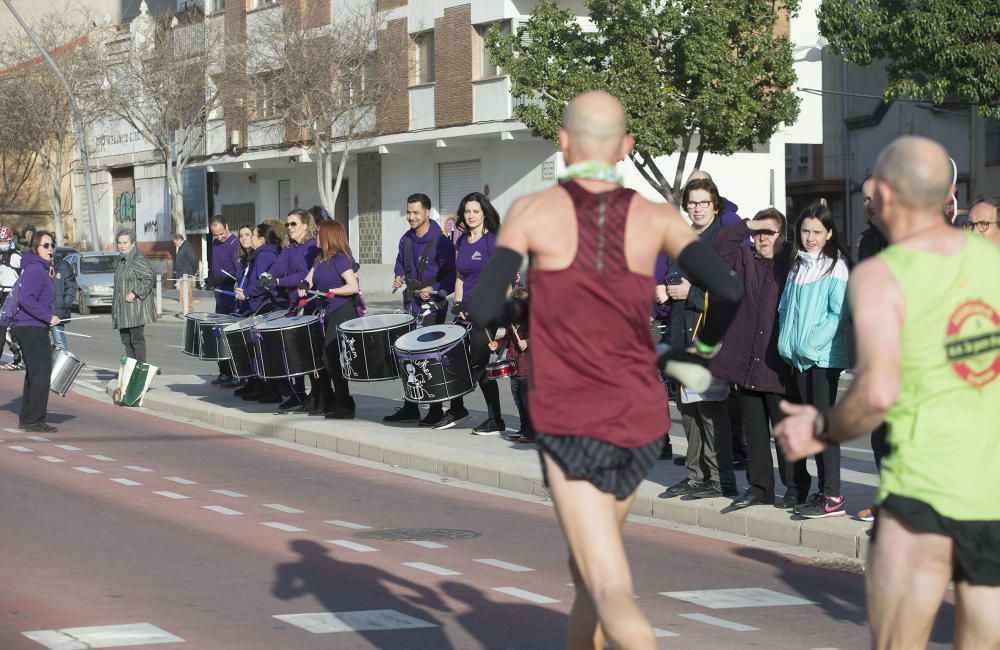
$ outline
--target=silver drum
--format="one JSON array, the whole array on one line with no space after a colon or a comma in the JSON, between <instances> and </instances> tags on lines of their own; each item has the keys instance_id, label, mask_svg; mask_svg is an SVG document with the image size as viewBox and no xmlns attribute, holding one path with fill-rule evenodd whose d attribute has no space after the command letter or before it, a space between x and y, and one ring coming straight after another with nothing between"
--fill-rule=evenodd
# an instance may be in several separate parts
<instances>
[{"instance_id":1,"label":"silver drum","mask_svg":"<svg viewBox=\"0 0 1000 650\"><path fill-rule=\"evenodd\" d=\"M50 390L64 397L72 386L79 373L86 364L70 352L59 348L53 348L52 369L50 380Z\"/></svg>"}]
</instances>

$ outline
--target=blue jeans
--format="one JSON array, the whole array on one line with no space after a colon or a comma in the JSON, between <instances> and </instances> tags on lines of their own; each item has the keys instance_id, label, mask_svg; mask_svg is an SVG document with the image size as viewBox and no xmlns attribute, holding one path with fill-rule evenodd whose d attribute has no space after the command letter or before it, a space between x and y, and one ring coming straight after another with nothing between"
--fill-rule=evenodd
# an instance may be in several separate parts
<instances>
[{"instance_id":1,"label":"blue jeans","mask_svg":"<svg viewBox=\"0 0 1000 650\"><path fill-rule=\"evenodd\" d=\"M521 432L531 435L535 433L530 420L528 405L528 378L524 376L512 376L510 379L511 391L513 400L517 408L519 417L521 424L520 428Z\"/></svg>"},{"instance_id":2,"label":"blue jeans","mask_svg":"<svg viewBox=\"0 0 1000 650\"><path fill-rule=\"evenodd\" d=\"M65 333L65 325L60 324L50 329L52 336L53 344L58 348L68 351L67 337Z\"/></svg>"}]
</instances>

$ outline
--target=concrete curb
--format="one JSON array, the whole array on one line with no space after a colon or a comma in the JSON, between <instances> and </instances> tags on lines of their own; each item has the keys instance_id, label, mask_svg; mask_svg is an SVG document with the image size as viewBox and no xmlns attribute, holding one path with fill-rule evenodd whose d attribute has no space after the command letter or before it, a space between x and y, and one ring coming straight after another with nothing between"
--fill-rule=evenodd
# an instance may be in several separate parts
<instances>
[{"instance_id":1,"label":"concrete curb","mask_svg":"<svg viewBox=\"0 0 1000 650\"><path fill-rule=\"evenodd\" d=\"M454 435L455 431L435 432L426 429L402 428L361 420L333 422L319 418L254 411L228 393L212 389L203 378L173 376L156 381L160 387L150 391L144 398L143 408L257 436L270 437L388 465L539 497L550 496L543 483L536 453L487 444L498 440ZM711 529L746 537L748 542L761 540L841 555L854 560L864 560L867 554L870 524L845 517L814 520L794 518L787 512L772 507L758 506L730 513L721 512L731 501L725 498L692 500L658 498L664 486L646 479L639 488L632 509L633 514L679 524ZM360 412L365 408L364 397L357 396ZM189 389L186 394L173 389L180 384ZM108 394L113 394L115 384L114 380L108 384ZM190 389L202 390L201 396L190 395Z\"/></svg>"}]
</instances>

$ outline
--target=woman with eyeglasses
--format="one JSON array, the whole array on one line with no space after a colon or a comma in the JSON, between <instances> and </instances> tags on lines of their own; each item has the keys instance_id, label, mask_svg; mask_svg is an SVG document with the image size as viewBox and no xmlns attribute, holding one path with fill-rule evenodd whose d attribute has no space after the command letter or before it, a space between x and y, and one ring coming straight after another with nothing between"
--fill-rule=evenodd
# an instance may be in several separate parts
<instances>
[{"instance_id":1,"label":"woman with eyeglasses","mask_svg":"<svg viewBox=\"0 0 1000 650\"><path fill-rule=\"evenodd\" d=\"M58 430L45 422L52 367L52 356L49 329L59 324L60 320L55 313L55 289L50 273L55 252L54 239L48 232L38 231L33 234L30 244L30 252L23 253L21 264L22 271L17 299L17 311L14 318L14 332L20 344L26 368L19 419L19 427L28 432L52 433Z\"/></svg>"},{"instance_id":2,"label":"woman with eyeglasses","mask_svg":"<svg viewBox=\"0 0 1000 650\"><path fill-rule=\"evenodd\" d=\"M277 310L281 307L275 303L272 293L259 282L261 276L270 272L277 261L281 250L281 238L273 227L265 222L255 226L249 239L250 254L248 258L248 270L242 287L235 287L237 305L246 305L251 313L264 313ZM274 380L262 380L252 377L245 385L233 393L247 401L257 401L261 403L280 403L282 399L277 384Z\"/></svg>"}]
</instances>

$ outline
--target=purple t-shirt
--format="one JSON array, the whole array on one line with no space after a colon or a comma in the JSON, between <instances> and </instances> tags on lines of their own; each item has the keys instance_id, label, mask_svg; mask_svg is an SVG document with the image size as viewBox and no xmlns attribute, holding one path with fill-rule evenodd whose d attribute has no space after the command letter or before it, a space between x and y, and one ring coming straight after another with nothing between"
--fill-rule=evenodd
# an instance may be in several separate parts
<instances>
[{"instance_id":1,"label":"purple t-shirt","mask_svg":"<svg viewBox=\"0 0 1000 650\"><path fill-rule=\"evenodd\" d=\"M462 301L467 302L472 298L474 290L482 272L489 261L496 246L496 234L488 231L474 243L470 243L467 234L462 236L459 240L456 247L456 271L463 279L463 292Z\"/></svg>"},{"instance_id":2,"label":"purple t-shirt","mask_svg":"<svg viewBox=\"0 0 1000 650\"><path fill-rule=\"evenodd\" d=\"M347 271L352 269L353 265L351 258L344 254L338 254L326 260L317 259L313 277L313 288L318 291L326 291L343 287L346 283L342 276ZM337 296L331 299L325 298L321 299L325 302L325 313L329 315L338 308L350 300L350 296Z\"/></svg>"}]
</instances>

